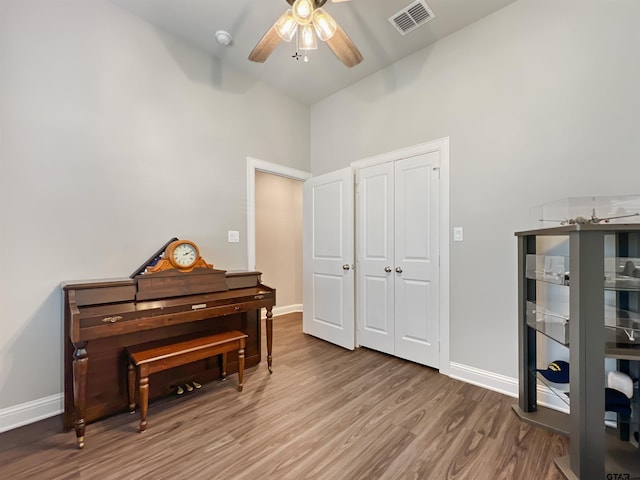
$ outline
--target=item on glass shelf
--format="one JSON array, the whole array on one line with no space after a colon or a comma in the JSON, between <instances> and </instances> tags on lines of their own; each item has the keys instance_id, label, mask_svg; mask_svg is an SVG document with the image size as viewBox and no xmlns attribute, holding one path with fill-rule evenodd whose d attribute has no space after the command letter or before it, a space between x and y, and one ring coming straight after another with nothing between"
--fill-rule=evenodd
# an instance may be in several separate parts
<instances>
[{"instance_id":1,"label":"item on glass shelf","mask_svg":"<svg viewBox=\"0 0 640 480\"><path fill-rule=\"evenodd\" d=\"M612 388L607 387L605 390L605 411L615 412L619 414L627 416L631 414L630 400L626 396L625 394L619 391Z\"/></svg>"},{"instance_id":2,"label":"item on glass shelf","mask_svg":"<svg viewBox=\"0 0 640 480\"><path fill-rule=\"evenodd\" d=\"M582 216L578 216L574 218L567 218L560 220L554 220L540 219L541 222L547 221L550 222L558 222L562 225L575 225L607 223L611 220L615 219L626 218L640 215L639 213L636 213L621 215L605 217L600 218L595 215L595 207L592 211L591 215L586 217Z\"/></svg>"},{"instance_id":3,"label":"item on glass shelf","mask_svg":"<svg viewBox=\"0 0 640 480\"><path fill-rule=\"evenodd\" d=\"M552 362L548 365L547 369L537 369L545 378L551 382L556 383L569 383L570 380L569 375L569 363L561 360L557 360Z\"/></svg>"},{"instance_id":4,"label":"item on glass shelf","mask_svg":"<svg viewBox=\"0 0 640 480\"><path fill-rule=\"evenodd\" d=\"M629 375L623 372L619 371L612 371L608 373L608 387L616 390L623 393L627 398L631 399L633 395L633 381Z\"/></svg>"}]
</instances>

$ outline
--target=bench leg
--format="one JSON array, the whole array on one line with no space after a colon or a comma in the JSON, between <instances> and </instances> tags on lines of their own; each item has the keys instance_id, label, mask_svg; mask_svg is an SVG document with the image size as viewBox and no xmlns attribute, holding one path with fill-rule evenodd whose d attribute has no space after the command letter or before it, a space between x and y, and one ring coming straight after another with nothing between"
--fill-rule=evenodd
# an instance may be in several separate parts
<instances>
[{"instance_id":1,"label":"bench leg","mask_svg":"<svg viewBox=\"0 0 640 480\"><path fill-rule=\"evenodd\" d=\"M135 367L129 362L128 369L128 387L129 409L132 414L135 410L135 385L136 376Z\"/></svg>"},{"instance_id":2,"label":"bench leg","mask_svg":"<svg viewBox=\"0 0 640 480\"><path fill-rule=\"evenodd\" d=\"M149 380L148 376L140 377L139 384L140 408L140 432L146 431L147 423L148 402L149 394Z\"/></svg>"},{"instance_id":3,"label":"bench leg","mask_svg":"<svg viewBox=\"0 0 640 480\"><path fill-rule=\"evenodd\" d=\"M222 372L221 373L222 379L224 379L226 378L227 370L227 353L225 352L221 354L222 360L222 369L221 367Z\"/></svg>"},{"instance_id":4,"label":"bench leg","mask_svg":"<svg viewBox=\"0 0 640 480\"><path fill-rule=\"evenodd\" d=\"M240 348L238 351L238 391L242 392L243 388L243 378L245 359L245 353L244 348Z\"/></svg>"}]
</instances>

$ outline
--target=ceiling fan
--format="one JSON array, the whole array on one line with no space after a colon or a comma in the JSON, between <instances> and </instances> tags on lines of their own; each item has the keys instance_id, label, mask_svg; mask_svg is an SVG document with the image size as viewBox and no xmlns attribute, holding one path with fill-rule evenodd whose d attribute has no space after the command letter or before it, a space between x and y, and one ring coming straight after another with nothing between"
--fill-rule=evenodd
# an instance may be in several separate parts
<instances>
[{"instance_id":1,"label":"ceiling fan","mask_svg":"<svg viewBox=\"0 0 640 480\"><path fill-rule=\"evenodd\" d=\"M297 48L302 51L317 49L317 37L326 42L337 58L350 68L360 63L363 59L362 55L353 42L329 14L324 11L323 7L327 0L286 0L291 6L274 24L265 34L249 55L249 60L261 63L265 62L281 41L290 42L297 35ZM335 2L342 2L350 0L331 0Z\"/></svg>"}]
</instances>

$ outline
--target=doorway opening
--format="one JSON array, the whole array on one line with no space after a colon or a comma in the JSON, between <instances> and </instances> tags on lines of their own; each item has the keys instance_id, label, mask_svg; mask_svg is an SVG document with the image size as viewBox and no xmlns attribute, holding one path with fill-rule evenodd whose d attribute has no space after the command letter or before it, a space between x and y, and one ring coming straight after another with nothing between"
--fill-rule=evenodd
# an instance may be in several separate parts
<instances>
[{"instance_id":1,"label":"doorway opening","mask_svg":"<svg viewBox=\"0 0 640 480\"><path fill-rule=\"evenodd\" d=\"M302 311L302 188L304 180L311 177L310 173L301 171L269 162L247 158L247 230L248 258L247 269L262 271L262 282L277 289L278 305L273 309L274 316L293 312Z\"/></svg>"}]
</instances>

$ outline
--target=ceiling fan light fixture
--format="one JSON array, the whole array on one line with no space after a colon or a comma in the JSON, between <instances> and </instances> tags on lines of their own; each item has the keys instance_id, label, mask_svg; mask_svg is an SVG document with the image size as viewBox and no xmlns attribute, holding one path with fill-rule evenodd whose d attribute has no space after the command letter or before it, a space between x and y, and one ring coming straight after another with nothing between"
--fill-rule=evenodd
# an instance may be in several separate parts
<instances>
[{"instance_id":1,"label":"ceiling fan light fixture","mask_svg":"<svg viewBox=\"0 0 640 480\"><path fill-rule=\"evenodd\" d=\"M301 25L306 25L311 22L314 9L314 2L311 0L295 0L292 7L294 19Z\"/></svg>"},{"instance_id":2,"label":"ceiling fan light fixture","mask_svg":"<svg viewBox=\"0 0 640 480\"><path fill-rule=\"evenodd\" d=\"M313 27L309 24L305 25L301 25L298 32L298 50L313 50L317 49L317 40L315 32Z\"/></svg>"},{"instance_id":3,"label":"ceiling fan light fixture","mask_svg":"<svg viewBox=\"0 0 640 480\"><path fill-rule=\"evenodd\" d=\"M248 57L251 62L264 63L277 47L282 40L289 42L296 36L297 50L294 59L304 58L304 61L308 61L307 51L317 49L318 38L324 41L338 59L349 69L363 62L363 56L353 42L332 17L325 12L322 8L328 0L286 0L292 8L284 13L267 31L258 42ZM348 1L346 0L332 0L336 1ZM302 52L301 56L298 51Z\"/></svg>"},{"instance_id":4,"label":"ceiling fan light fixture","mask_svg":"<svg viewBox=\"0 0 640 480\"><path fill-rule=\"evenodd\" d=\"M292 9L289 9L277 20L274 26L276 32L280 38L286 42L290 42L295 34L298 27L298 23L296 21L293 14Z\"/></svg>"},{"instance_id":5,"label":"ceiling fan light fixture","mask_svg":"<svg viewBox=\"0 0 640 480\"><path fill-rule=\"evenodd\" d=\"M318 36L322 41L326 41L332 38L335 33L337 29L337 24L335 20L327 13L321 8L319 8L314 11L312 21L316 32Z\"/></svg>"}]
</instances>

